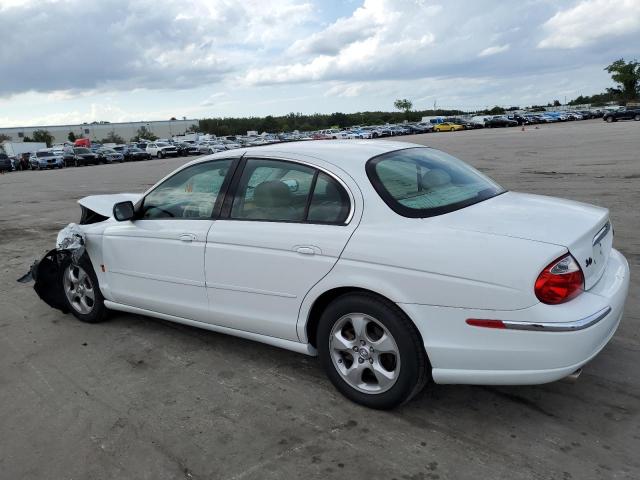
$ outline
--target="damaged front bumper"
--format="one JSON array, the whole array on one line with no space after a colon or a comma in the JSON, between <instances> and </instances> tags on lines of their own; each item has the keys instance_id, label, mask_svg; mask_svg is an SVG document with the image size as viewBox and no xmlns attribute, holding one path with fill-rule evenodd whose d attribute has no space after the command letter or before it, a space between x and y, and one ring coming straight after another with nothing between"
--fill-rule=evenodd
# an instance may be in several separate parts
<instances>
[{"instance_id":1,"label":"damaged front bumper","mask_svg":"<svg viewBox=\"0 0 640 480\"><path fill-rule=\"evenodd\" d=\"M77 265L80 260L85 253L85 235L81 227L72 222L58 233L56 244L56 248L47 252L42 259L35 261L27 273L17 280L21 283L29 283L34 280L34 289L40 298L51 307L58 309L65 313L69 311L63 287L62 275L69 264Z\"/></svg>"}]
</instances>

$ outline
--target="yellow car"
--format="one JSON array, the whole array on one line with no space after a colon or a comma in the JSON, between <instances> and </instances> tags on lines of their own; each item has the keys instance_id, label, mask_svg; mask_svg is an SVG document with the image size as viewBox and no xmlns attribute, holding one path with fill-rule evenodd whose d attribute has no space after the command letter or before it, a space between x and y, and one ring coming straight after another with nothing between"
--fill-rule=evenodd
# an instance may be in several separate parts
<instances>
[{"instance_id":1,"label":"yellow car","mask_svg":"<svg viewBox=\"0 0 640 480\"><path fill-rule=\"evenodd\" d=\"M448 122L445 122L438 124L434 127L434 131L440 132L445 131L455 131L462 130L465 128L461 125L460 125Z\"/></svg>"}]
</instances>

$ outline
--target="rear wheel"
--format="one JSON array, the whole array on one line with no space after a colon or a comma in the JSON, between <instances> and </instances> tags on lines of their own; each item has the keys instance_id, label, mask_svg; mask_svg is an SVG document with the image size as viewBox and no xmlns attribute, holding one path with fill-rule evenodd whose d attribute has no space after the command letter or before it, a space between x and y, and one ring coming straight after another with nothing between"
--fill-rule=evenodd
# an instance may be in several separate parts
<instances>
[{"instance_id":1,"label":"rear wheel","mask_svg":"<svg viewBox=\"0 0 640 480\"><path fill-rule=\"evenodd\" d=\"M428 360L417 329L397 306L372 294L358 293L341 296L329 305L323 313L319 323L317 339L320 360L329 378L337 389L350 400L368 407L380 409L389 409L408 401L423 388L428 378Z\"/></svg>"},{"instance_id":2,"label":"rear wheel","mask_svg":"<svg viewBox=\"0 0 640 480\"><path fill-rule=\"evenodd\" d=\"M106 318L107 310L104 304L104 298L101 293L99 286L97 277L87 256L85 254L75 266L70 260L66 260L66 265L63 271L62 280L65 297L67 303L70 311L81 321L89 323L98 323Z\"/></svg>"},{"instance_id":3,"label":"rear wheel","mask_svg":"<svg viewBox=\"0 0 640 480\"><path fill-rule=\"evenodd\" d=\"M635 122L636 121L640 121L640 114L636 114L634 117Z\"/></svg>"}]
</instances>

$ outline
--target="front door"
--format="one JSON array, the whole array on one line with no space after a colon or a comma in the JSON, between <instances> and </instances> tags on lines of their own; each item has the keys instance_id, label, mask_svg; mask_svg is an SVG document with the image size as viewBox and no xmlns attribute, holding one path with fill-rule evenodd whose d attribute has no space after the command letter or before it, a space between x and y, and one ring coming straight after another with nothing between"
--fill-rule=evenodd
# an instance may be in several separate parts
<instances>
[{"instance_id":1,"label":"front door","mask_svg":"<svg viewBox=\"0 0 640 480\"><path fill-rule=\"evenodd\" d=\"M204 260L207 235L214 225L222 189L233 161L229 159L200 163L184 168L157 186L144 197L135 220L118 223L105 229L103 240L103 258L111 294L115 302L148 310L195 320L206 321L208 317L208 303L205 285Z\"/></svg>"}]
</instances>

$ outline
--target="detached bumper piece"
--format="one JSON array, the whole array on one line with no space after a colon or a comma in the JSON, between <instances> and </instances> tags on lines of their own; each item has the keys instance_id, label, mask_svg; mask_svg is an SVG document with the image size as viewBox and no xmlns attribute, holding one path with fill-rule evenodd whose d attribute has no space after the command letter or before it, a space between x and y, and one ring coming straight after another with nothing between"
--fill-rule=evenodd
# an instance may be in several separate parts
<instances>
[{"instance_id":1,"label":"detached bumper piece","mask_svg":"<svg viewBox=\"0 0 640 480\"><path fill-rule=\"evenodd\" d=\"M34 281L34 289L39 297L48 305L65 313L69 312L65 299L65 294L63 289L62 276L64 269L63 265L66 265L71 256L71 251L61 251L54 249L46 253L42 259L33 263L29 271L22 277L17 280L21 283L27 283Z\"/></svg>"}]
</instances>

